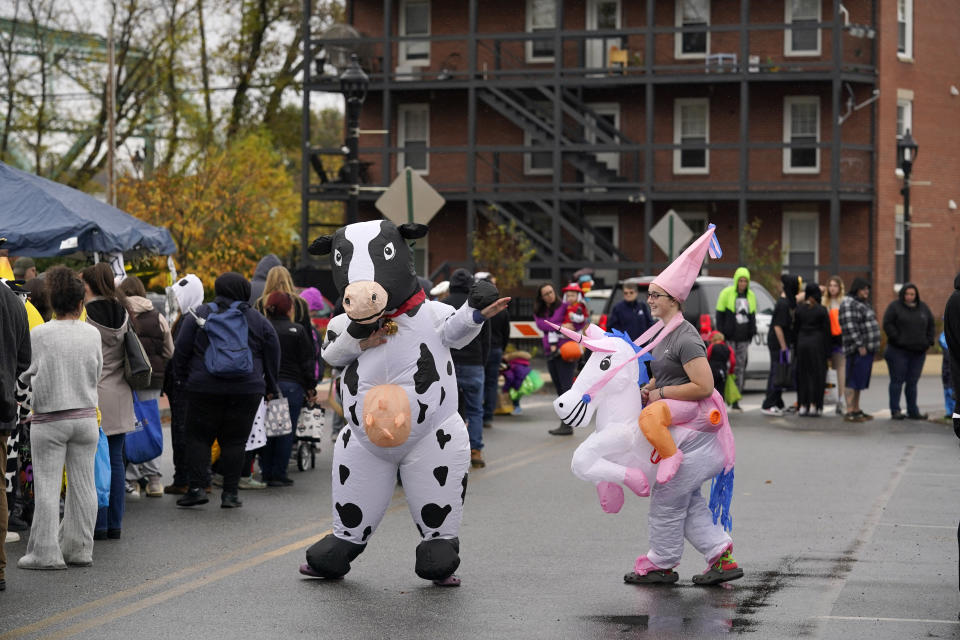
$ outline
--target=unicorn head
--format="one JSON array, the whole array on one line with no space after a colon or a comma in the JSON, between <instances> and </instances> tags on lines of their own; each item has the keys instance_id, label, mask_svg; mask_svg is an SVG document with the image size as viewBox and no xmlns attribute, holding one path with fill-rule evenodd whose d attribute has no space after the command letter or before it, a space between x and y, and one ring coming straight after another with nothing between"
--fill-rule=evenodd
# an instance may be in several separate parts
<instances>
[{"instance_id":1,"label":"unicorn head","mask_svg":"<svg viewBox=\"0 0 960 640\"><path fill-rule=\"evenodd\" d=\"M557 329L569 338L577 341L592 353L570 390L554 400L554 410L564 423L574 427L584 426L590 423L599 406L603 406L614 414L619 409L639 411L639 386L647 382L646 368L639 363L650 358L645 355L638 360L637 355L639 349L626 334L616 331L607 333L595 325L590 325L583 335L561 328Z\"/></svg>"}]
</instances>

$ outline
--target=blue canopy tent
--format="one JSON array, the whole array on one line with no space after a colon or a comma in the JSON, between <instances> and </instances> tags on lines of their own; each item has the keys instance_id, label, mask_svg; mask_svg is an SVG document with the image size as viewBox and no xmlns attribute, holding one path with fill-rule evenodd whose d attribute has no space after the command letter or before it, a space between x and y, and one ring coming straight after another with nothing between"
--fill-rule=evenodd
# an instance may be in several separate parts
<instances>
[{"instance_id":1,"label":"blue canopy tent","mask_svg":"<svg viewBox=\"0 0 960 640\"><path fill-rule=\"evenodd\" d=\"M78 190L14 168L0 162L0 236L8 239L3 247L12 254L39 257L61 256L79 251L107 253L140 252L167 255L176 254L176 246L169 232L164 228L153 226Z\"/></svg>"}]
</instances>

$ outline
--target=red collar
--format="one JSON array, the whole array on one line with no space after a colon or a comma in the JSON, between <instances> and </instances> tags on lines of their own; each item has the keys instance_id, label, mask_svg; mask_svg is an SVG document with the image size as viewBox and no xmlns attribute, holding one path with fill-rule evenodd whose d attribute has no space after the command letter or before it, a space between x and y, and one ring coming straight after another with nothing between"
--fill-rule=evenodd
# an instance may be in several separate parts
<instances>
[{"instance_id":1,"label":"red collar","mask_svg":"<svg viewBox=\"0 0 960 640\"><path fill-rule=\"evenodd\" d=\"M406 312L424 302L426 297L422 287L418 291L409 298L399 307L394 312L385 314L385 317L390 318L394 318Z\"/></svg>"}]
</instances>

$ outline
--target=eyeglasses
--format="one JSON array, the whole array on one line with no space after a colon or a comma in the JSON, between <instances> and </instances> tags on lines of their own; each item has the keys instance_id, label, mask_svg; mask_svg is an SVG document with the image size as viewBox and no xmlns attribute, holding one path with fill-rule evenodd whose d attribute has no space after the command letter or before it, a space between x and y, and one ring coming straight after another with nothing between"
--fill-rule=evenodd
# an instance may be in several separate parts
<instances>
[{"instance_id":1,"label":"eyeglasses","mask_svg":"<svg viewBox=\"0 0 960 640\"><path fill-rule=\"evenodd\" d=\"M674 299L669 294L663 293L652 292L648 292L647 299L657 300L661 298Z\"/></svg>"}]
</instances>

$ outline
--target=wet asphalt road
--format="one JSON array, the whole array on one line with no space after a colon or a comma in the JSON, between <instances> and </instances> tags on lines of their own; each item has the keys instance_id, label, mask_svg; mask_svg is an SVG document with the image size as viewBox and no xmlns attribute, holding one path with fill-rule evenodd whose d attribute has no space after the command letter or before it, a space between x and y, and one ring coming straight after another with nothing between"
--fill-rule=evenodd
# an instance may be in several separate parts
<instances>
[{"instance_id":1,"label":"wet asphalt road","mask_svg":"<svg viewBox=\"0 0 960 640\"><path fill-rule=\"evenodd\" d=\"M330 528L330 445L326 445L315 470L291 473L297 483L292 488L242 492L244 509L220 510L216 503L192 510L175 509L172 496L128 502L122 540L97 542L93 567L57 572L27 572L15 568L26 543L8 544L7 592L0 594L0 638L287 638L706 638L746 632L758 638L960 638L956 532L960 509L960 447L949 426L932 422L892 422L881 413L872 423L848 424L833 416L818 419L768 418L759 413L760 396L753 392L744 399L745 412L732 416L738 446L733 510L735 555L747 575L723 588L694 588L689 579L705 565L688 544L675 586L643 587L623 585L622 576L647 548L646 501L629 495L620 515L602 514L592 488L569 473L571 453L590 428L565 439L545 433L555 422L547 395L526 400L523 416L500 418L486 434L487 468L471 473L461 534L462 588L433 588L412 572L418 536L400 490L369 546L344 581L331 583L302 579L295 571L305 548ZM939 377L924 377L920 404L934 415L941 414ZM885 406L885 378L876 379L862 406L869 410Z\"/></svg>"}]
</instances>

